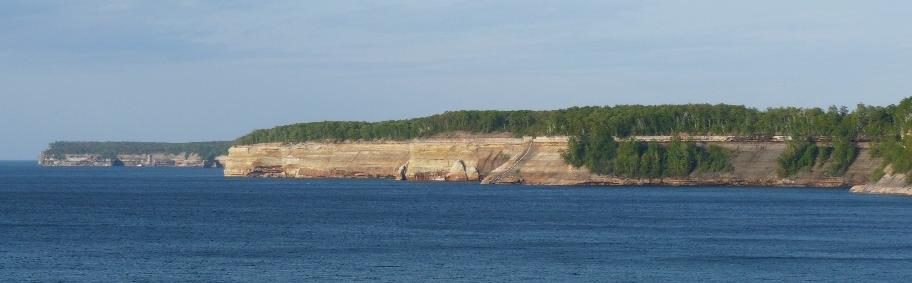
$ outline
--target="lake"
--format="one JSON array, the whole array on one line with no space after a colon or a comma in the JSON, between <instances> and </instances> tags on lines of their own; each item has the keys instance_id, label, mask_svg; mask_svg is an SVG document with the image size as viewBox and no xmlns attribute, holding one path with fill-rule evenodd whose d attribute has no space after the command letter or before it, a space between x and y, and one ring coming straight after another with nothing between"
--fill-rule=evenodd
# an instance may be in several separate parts
<instances>
[{"instance_id":1,"label":"lake","mask_svg":"<svg viewBox=\"0 0 912 283\"><path fill-rule=\"evenodd\" d=\"M224 178L218 169L183 168L41 168L33 162L0 162L0 281L542 281L905 281L912 276L912 197L853 195L846 189L689 187L552 187L374 180L299 180Z\"/></svg>"}]
</instances>

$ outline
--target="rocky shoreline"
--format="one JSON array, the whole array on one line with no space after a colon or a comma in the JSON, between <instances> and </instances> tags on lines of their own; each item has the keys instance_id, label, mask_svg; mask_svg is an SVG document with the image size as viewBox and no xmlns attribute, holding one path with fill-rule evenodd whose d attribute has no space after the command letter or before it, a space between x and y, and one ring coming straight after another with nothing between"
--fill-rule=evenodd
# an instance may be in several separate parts
<instances>
[{"instance_id":1,"label":"rocky shoreline","mask_svg":"<svg viewBox=\"0 0 912 283\"><path fill-rule=\"evenodd\" d=\"M912 184L906 181L906 175L902 174L887 174L873 184L867 184L854 186L849 190L854 193L869 194L880 194L899 195L912 196Z\"/></svg>"}]
</instances>

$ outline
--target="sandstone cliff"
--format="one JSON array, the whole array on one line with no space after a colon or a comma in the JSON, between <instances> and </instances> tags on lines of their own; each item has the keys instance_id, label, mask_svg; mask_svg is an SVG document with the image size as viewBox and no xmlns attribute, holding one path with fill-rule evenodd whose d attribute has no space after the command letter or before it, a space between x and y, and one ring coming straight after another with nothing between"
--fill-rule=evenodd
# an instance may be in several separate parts
<instances>
[{"instance_id":1,"label":"sandstone cliff","mask_svg":"<svg viewBox=\"0 0 912 283\"><path fill-rule=\"evenodd\" d=\"M505 162L514 154L523 149L523 140L510 138L492 138L446 138L403 141L350 142L338 143L262 144L230 147L224 170L226 176L257 176L311 178L371 177L376 178L393 178L406 180L477 181Z\"/></svg>"},{"instance_id":2,"label":"sandstone cliff","mask_svg":"<svg viewBox=\"0 0 912 283\"><path fill-rule=\"evenodd\" d=\"M257 144L231 147L225 165L225 176L257 176L303 178L331 178L364 177L416 180L480 181L491 184L510 183L549 185L601 184L606 185L729 185L844 187L865 184L871 174L881 162L871 156L868 143L859 143L859 156L843 176L827 176L823 169L827 164L819 164L812 170L787 179L779 178L776 173L776 160L786 147L783 139L764 141L737 140L731 137L690 137L701 144L714 144L731 150L730 161L733 168L730 172L705 174L697 172L682 178L632 179L593 174L584 168L575 168L564 162L560 152L568 146L567 137L511 138L501 137L464 137L458 138L419 139L406 141L389 141L326 143L312 142L297 144ZM636 137L641 140L667 141L669 137Z\"/></svg>"},{"instance_id":3,"label":"sandstone cliff","mask_svg":"<svg viewBox=\"0 0 912 283\"><path fill-rule=\"evenodd\" d=\"M165 167L222 167L223 161L228 157L224 156L217 157L216 160L205 160L197 154L191 153L181 153L175 154L161 153L139 154L120 154L115 157L110 158L97 154L67 154L55 155L43 153L40 156L38 161L41 166L97 166L101 167L120 166Z\"/></svg>"}]
</instances>

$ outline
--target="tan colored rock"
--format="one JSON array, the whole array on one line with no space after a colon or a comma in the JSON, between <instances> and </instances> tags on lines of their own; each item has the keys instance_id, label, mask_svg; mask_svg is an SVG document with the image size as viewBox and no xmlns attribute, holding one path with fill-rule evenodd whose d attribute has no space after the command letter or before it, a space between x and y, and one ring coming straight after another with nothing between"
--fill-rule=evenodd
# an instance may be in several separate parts
<instances>
[{"instance_id":1,"label":"tan colored rock","mask_svg":"<svg viewBox=\"0 0 912 283\"><path fill-rule=\"evenodd\" d=\"M395 179L398 180L406 180L406 175L408 167L408 162L407 162L401 166L396 170Z\"/></svg>"},{"instance_id":2,"label":"tan colored rock","mask_svg":"<svg viewBox=\"0 0 912 283\"><path fill-rule=\"evenodd\" d=\"M487 183L514 183L549 185L571 185L590 184L613 185L669 185L680 186L703 185L847 187L865 184L871 173L880 165L880 160L870 155L869 143L859 143L859 156L843 176L834 177L825 175L826 163L793 177L783 179L776 176L777 158L786 148L785 140L765 141L745 140L729 137L700 137L699 145L714 144L731 150L732 171L721 173L695 173L685 177L645 179L632 179L594 174L585 168L575 168L565 163L560 153L567 148L568 137L509 138L505 137L461 137L455 138L420 139L405 141L389 141L326 143L312 142L297 144L260 144L231 147L226 163L225 176L276 176L279 172L294 178L351 177L397 178L406 180L475 181L484 178ZM648 139L664 142L665 138L648 137Z\"/></svg>"},{"instance_id":3,"label":"tan colored rock","mask_svg":"<svg viewBox=\"0 0 912 283\"><path fill-rule=\"evenodd\" d=\"M480 179L480 175L477 169L477 168L471 166L466 168L465 172L466 176L466 181L479 181Z\"/></svg>"},{"instance_id":4,"label":"tan colored rock","mask_svg":"<svg viewBox=\"0 0 912 283\"><path fill-rule=\"evenodd\" d=\"M506 161L505 155L509 155L522 148L522 140L513 138L487 137L470 138L422 139L421 140L325 143L313 142L294 144L281 144L277 143L236 146L229 149L229 156L225 163L225 176L272 176L275 169L264 171L256 168L278 168L289 177L302 178L341 178L361 176L380 178L394 178L419 181L426 180L444 181L451 172L458 160L462 169L461 177L451 176L455 179L477 180L479 175L486 174Z\"/></svg>"},{"instance_id":5,"label":"tan colored rock","mask_svg":"<svg viewBox=\"0 0 912 283\"><path fill-rule=\"evenodd\" d=\"M868 184L870 185L862 185L854 186L849 190L854 193L867 194L878 194L897 195L901 195L912 196L912 186L894 187L887 187Z\"/></svg>"},{"instance_id":6,"label":"tan colored rock","mask_svg":"<svg viewBox=\"0 0 912 283\"><path fill-rule=\"evenodd\" d=\"M445 178L446 181L469 181L466 173L466 166L462 160L456 160L451 167Z\"/></svg>"}]
</instances>

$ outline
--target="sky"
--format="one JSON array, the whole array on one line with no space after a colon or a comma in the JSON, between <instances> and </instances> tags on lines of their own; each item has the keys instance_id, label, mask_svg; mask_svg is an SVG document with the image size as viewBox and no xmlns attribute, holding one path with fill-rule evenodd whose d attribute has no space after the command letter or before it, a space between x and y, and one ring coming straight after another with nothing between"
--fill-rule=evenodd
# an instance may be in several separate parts
<instances>
[{"instance_id":1,"label":"sky","mask_svg":"<svg viewBox=\"0 0 912 283\"><path fill-rule=\"evenodd\" d=\"M82 1L0 0L0 159L34 160L49 142L60 140L151 141L177 142L233 139L255 129L297 122L332 120L382 120L408 118L461 109L551 109L588 105L710 103L740 104L760 108L779 106L888 105L912 94L912 1L776 1L677 1L537 0L469 1L230 1L155 0Z\"/></svg>"}]
</instances>

